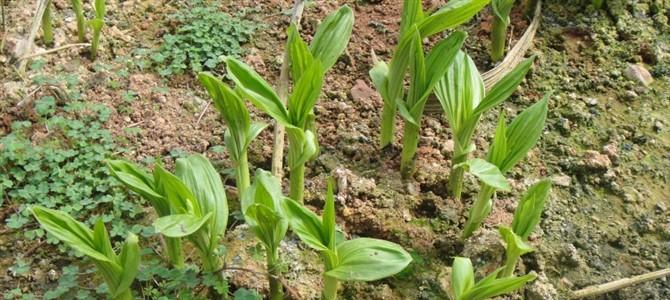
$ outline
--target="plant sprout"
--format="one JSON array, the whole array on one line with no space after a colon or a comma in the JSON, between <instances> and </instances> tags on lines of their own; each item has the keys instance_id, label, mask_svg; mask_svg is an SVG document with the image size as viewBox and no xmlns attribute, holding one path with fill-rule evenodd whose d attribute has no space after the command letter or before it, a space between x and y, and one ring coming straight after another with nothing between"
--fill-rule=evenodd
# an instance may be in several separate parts
<instances>
[{"instance_id":1,"label":"plant sprout","mask_svg":"<svg viewBox=\"0 0 670 300\"><path fill-rule=\"evenodd\" d=\"M92 59L96 59L97 57L99 45L100 37L102 29L105 24L104 19L106 11L105 4L105 0L95 0L94 6L95 10L94 15L95 15L93 19L89 21L89 25L93 31L93 36L91 44L91 50L90 54Z\"/></svg>"},{"instance_id":2,"label":"plant sprout","mask_svg":"<svg viewBox=\"0 0 670 300\"><path fill-rule=\"evenodd\" d=\"M398 44L388 65L382 61L375 62L374 68L370 71L370 75L377 90L384 102L382 115L380 147L384 148L393 143L395 127L395 119L398 103L403 101L404 95L404 83L407 69L410 65L410 61L417 51L414 42L417 29L420 41L431 36L456 27L467 21L489 3L491 0L456 0L450 1L441 9L430 15L426 15L422 7L422 0L404 0ZM417 99L411 99L407 106L412 106Z\"/></svg>"},{"instance_id":3,"label":"plant sprout","mask_svg":"<svg viewBox=\"0 0 670 300\"><path fill-rule=\"evenodd\" d=\"M495 62L502 60L505 54L505 50L507 35L507 29L510 23L509 15L514 4L515 0L492 0L491 4L494 16L493 21L491 35L491 59Z\"/></svg>"},{"instance_id":4,"label":"plant sprout","mask_svg":"<svg viewBox=\"0 0 670 300\"><path fill-rule=\"evenodd\" d=\"M512 292L521 288L527 283L534 280L537 276L533 273L518 277L497 278L502 269L498 269L479 281L475 283L475 276L473 267L470 259L461 257L456 257L453 264L451 278L451 290L454 300L480 300L492 298L498 296Z\"/></svg>"},{"instance_id":5,"label":"plant sprout","mask_svg":"<svg viewBox=\"0 0 670 300\"><path fill-rule=\"evenodd\" d=\"M52 9L53 3L49 0L45 4L46 6L42 18L42 19L43 41L46 46L51 46L54 42L53 32L52 17Z\"/></svg>"},{"instance_id":6,"label":"plant sprout","mask_svg":"<svg viewBox=\"0 0 670 300\"><path fill-rule=\"evenodd\" d=\"M518 115L507 128L505 115L501 114L493 141L488 154L487 160L498 168L502 174L505 174L520 161L537 142L544 128L547 114L549 93L542 100L528 108ZM470 210L468 220L466 223L462 237L467 238L471 236L481 225L483 221L490 213L493 205L492 197L496 190L496 187L489 185L485 181L481 186L478 195Z\"/></svg>"},{"instance_id":7,"label":"plant sprout","mask_svg":"<svg viewBox=\"0 0 670 300\"><path fill-rule=\"evenodd\" d=\"M451 160L453 167L468 160L469 153L475 150L471 141L482 114L504 101L514 92L525 76L532 64L533 58L526 59L487 92L485 92L483 80L472 59L465 53L459 52L457 56L442 79L435 88L435 93L444 111L453 133L454 153ZM464 169L452 167L449 182L449 190L456 199L460 199L462 190Z\"/></svg>"},{"instance_id":8,"label":"plant sprout","mask_svg":"<svg viewBox=\"0 0 670 300\"><path fill-rule=\"evenodd\" d=\"M285 200L285 209L292 230L308 246L320 252L324 260L325 267L323 277L324 287L322 293L322 299L329 300L336 300L339 281L372 281L391 276L403 270L412 260L411 256L400 246L394 243L382 240L369 238L359 238L346 241L336 233L335 210L332 179L328 184L325 207L321 218L298 202L290 199Z\"/></svg>"},{"instance_id":9,"label":"plant sprout","mask_svg":"<svg viewBox=\"0 0 670 300\"><path fill-rule=\"evenodd\" d=\"M272 117L280 124L286 127L289 142L288 157L288 163L290 171L290 197L299 202L303 202L305 163L313 158L318 154L319 148L314 126L315 116L313 112L313 108L319 98L325 73L333 66L348 43L353 26L354 19L352 10L346 5L327 17L318 28L310 46L305 43L300 36L295 25L291 25L288 35L288 48L291 64L291 73L294 83L293 91L289 98L286 107L281 101L278 95L267 82L250 67L235 58L229 57L226 60L228 74L236 84L236 89L256 106Z\"/></svg>"},{"instance_id":10,"label":"plant sprout","mask_svg":"<svg viewBox=\"0 0 670 300\"><path fill-rule=\"evenodd\" d=\"M551 188L551 182L548 180L543 180L530 187L517 206L511 228L500 226L499 231L506 244L506 258L504 270L500 273L501 277L508 277L512 275L515 269L518 259L525 254L533 251L532 247L527 244L528 238L541 219L541 215L546 201L549 195Z\"/></svg>"},{"instance_id":11,"label":"plant sprout","mask_svg":"<svg viewBox=\"0 0 670 300\"><path fill-rule=\"evenodd\" d=\"M131 190L139 195L149 202L160 218L171 214L171 208L166 195L160 193L156 184L156 178L158 178L158 169L155 169L152 177L146 170L128 162L120 160L108 160L107 164L111 174L113 176ZM184 258L182 252L182 246L180 238L165 237L165 246L169 262L173 266L179 269L184 268Z\"/></svg>"},{"instance_id":12,"label":"plant sprout","mask_svg":"<svg viewBox=\"0 0 670 300\"><path fill-rule=\"evenodd\" d=\"M77 25L78 32L78 38L80 43L84 43L86 40L86 20L83 13L83 6L81 0L71 0L71 2L75 16Z\"/></svg>"},{"instance_id":13,"label":"plant sprout","mask_svg":"<svg viewBox=\"0 0 670 300\"><path fill-rule=\"evenodd\" d=\"M249 113L241 97L227 85L209 73L201 72L198 77L202 85L206 88L213 100L215 106L226 123L228 127L224 135L225 144L235 165L238 194L242 195L250 185L249 170L247 154L247 150L249 145L267 125L262 123L251 123Z\"/></svg>"},{"instance_id":14,"label":"plant sprout","mask_svg":"<svg viewBox=\"0 0 670 300\"><path fill-rule=\"evenodd\" d=\"M137 236L129 232L119 254L116 254L112 246L109 235L101 219L96 222L92 230L66 213L34 205L31 209L34 216L45 230L58 239L77 251L89 257L96 266L100 275L105 281L108 287L111 298L115 300L134 300L130 287L138 273L140 261L140 249Z\"/></svg>"},{"instance_id":15,"label":"plant sprout","mask_svg":"<svg viewBox=\"0 0 670 300\"><path fill-rule=\"evenodd\" d=\"M280 261L278 248L287 231L288 225L288 219L284 216L283 207L286 198L282 195L280 180L268 172L259 169L256 173L254 179L254 183L246 192L242 197L241 204L245 219L247 223L261 242L266 250L266 254L270 295L269 299L274 300L279 300L284 299L283 295L282 284L280 278Z\"/></svg>"}]
</instances>

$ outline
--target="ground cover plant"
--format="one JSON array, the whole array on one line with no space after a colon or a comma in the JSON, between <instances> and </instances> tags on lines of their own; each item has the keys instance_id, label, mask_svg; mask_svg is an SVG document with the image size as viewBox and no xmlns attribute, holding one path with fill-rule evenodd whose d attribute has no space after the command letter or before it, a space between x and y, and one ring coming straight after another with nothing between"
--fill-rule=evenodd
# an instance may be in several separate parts
<instances>
[{"instance_id":1,"label":"ground cover plant","mask_svg":"<svg viewBox=\"0 0 670 300\"><path fill-rule=\"evenodd\" d=\"M660 1L594 1L515 1L505 19L493 9L503 1L322 1L106 1L97 60L84 57L94 34L89 19L96 19L95 1L50 1L53 46L45 45L35 1L1 1L3 20L0 36L0 262L0 299L11 299L137 299L527 299L670 299L669 275L667 246L670 192L665 182L670 175L668 128L670 113L668 75L668 7ZM209 26L221 15L249 23L255 30L234 52L212 56L217 65L193 71L188 62L182 72L159 74L171 61L158 62L168 36L199 21L204 36L191 39L196 44L216 35L239 41L234 32L220 33ZM399 116L389 145L380 148L387 76L393 65L404 70L391 77L401 86L392 118ZM287 152L275 143L284 139L282 124L253 98L278 96L277 112L285 109L287 121L302 120L298 130L290 129L287 142L301 146ZM496 62L491 59L494 32L501 34L506 57ZM294 160L307 153L301 172L293 172ZM29 38L35 41L34 49L14 54ZM307 143L295 142L294 132L312 135ZM199 17L182 22L174 16L197 13ZM238 78L259 80L255 90ZM493 28L508 20L506 33ZM311 101L294 101L300 93Z\"/></svg>"}]
</instances>

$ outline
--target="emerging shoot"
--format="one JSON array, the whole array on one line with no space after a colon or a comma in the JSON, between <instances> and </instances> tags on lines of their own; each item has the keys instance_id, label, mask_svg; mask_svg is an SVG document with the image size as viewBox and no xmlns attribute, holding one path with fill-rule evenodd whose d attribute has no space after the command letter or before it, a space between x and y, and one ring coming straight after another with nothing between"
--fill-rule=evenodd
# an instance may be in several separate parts
<instances>
[{"instance_id":1,"label":"emerging shoot","mask_svg":"<svg viewBox=\"0 0 670 300\"><path fill-rule=\"evenodd\" d=\"M537 276L533 273L518 277L497 278L502 269L498 269L479 281L475 283L475 276L473 267L470 259L461 257L456 257L453 264L451 278L451 290L454 300L483 300L506 294L517 290L521 288L527 283L533 281Z\"/></svg>"},{"instance_id":2,"label":"emerging shoot","mask_svg":"<svg viewBox=\"0 0 670 300\"><path fill-rule=\"evenodd\" d=\"M502 60L505 54L506 41L507 37L507 31L510 21L509 15L514 4L515 0L492 0L491 4L494 16L491 34L491 60L495 62Z\"/></svg>"},{"instance_id":3,"label":"emerging shoot","mask_svg":"<svg viewBox=\"0 0 670 300\"><path fill-rule=\"evenodd\" d=\"M105 2L107 0L95 0L94 6L95 10L93 19L89 21L89 26L91 26L93 33L90 52L91 56L91 59L95 60L97 57L100 40L101 32L105 24L104 18L106 13Z\"/></svg>"}]
</instances>

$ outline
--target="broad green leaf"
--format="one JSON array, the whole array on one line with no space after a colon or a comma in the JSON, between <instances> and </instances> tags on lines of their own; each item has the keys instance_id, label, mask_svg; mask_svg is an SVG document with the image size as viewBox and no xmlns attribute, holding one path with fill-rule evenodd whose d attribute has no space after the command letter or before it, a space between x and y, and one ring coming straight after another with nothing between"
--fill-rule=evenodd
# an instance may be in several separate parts
<instances>
[{"instance_id":1,"label":"broad green leaf","mask_svg":"<svg viewBox=\"0 0 670 300\"><path fill-rule=\"evenodd\" d=\"M244 149L248 149L250 143L266 128L267 128L268 124L264 123L258 122L256 123L252 123L248 132L247 133L246 141L244 147Z\"/></svg>"},{"instance_id":2,"label":"broad green leaf","mask_svg":"<svg viewBox=\"0 0 670 300\"><path fill-rule=\"evenodd\" d=\"M453 167L458 168L460 167L465 168L469 172L478 178L484 183L499 190L510 191L511 187L507 180L504 176L496 166L482 159L472 159Z\"/></svg>"},{"instance_id":3,"label":"broad green leaf","mask_svg":"<svg viewBox=\"0 0 670 300\"><path fill-rule=\"evenodd\" d=\"M412 260L411 255L405 251L402 247L394 243L382 240L367 238L356 239L345 241L337 246L337 254L339 261L335 268L326 272L326 275L344 281L373 281L394 275L406 268Z\"/></svg>"},{"instance_id":4,"label":"broad green leaf","mask_svg":"<svg viewBox=\"0 0 670 300\"><path fill-rule=\"evenodd\" d=\"M551 182L548 180L542 180L529 188L518 204L514 216L512 226L514 233L522 237L523 240L527 240L530 235L540 221L542 212L547 199L551 190Z\"/></svg>"},{"instance_id":5,"label":"broad green leaf","mask_svg":"<svg viewBox=\"0 0 670 300\"><path fill-rule=\"evenodd\" d=\"M288 156L289 166L290 170L295 168L314 158L314 157L319 151L316 137L313 132L309 130L305 131L295 127L287 127L286 131L289 141L289 145L293 144L295 146L290 146Z\"/></svg>"},{"instance_id":6,"label":"broad green leaf","mask_svg":"<svg viewBox=\"0 0 670 300\"><path fill-rule=\"evenodd\" d=\"M421 36L418 31L414 30L411 35L411 44L409 60L410 61L409 66L410 84L407 99L407 104L409 109L413 108L415 104L423 94L426 80L426 64ZM417 124L414 125L420 126L417 119ZM415 120L418 116L414 115Z\"/></svg>"},{"instance_id":7,"label":"broad green leaf","mask_svg":"<svg viewBox=\"0 0 670 300\"><path fill-rule=\"evenodd\" d=\"M307 68L313 63L314 59L306 43L302 39L299 34L297 27L294 23L291 24L288 31L288 38L287 45L293 80L297 81L300 79Z\"/></svg>"},{"instance_id":8,"label":"broad green leaf","mask_svg":"<svg viewBox=\"0 0 670 300\"><path fill-rule=\"evenodd\" d=\"M383 100L383 101L387 102L391 100L388 99L387 88L388 76L389 68L387 64L383 61L379 61L375 63L373 68L369 71L369 75L376 89L379 93Z\"/></svg>"},{"instance_id":9,"label":"broad green leaf","mask_svg":"<svg viewBox=\"0 0 670 300\"><path fill-rule=\"evenodd\" d=\"M289 119L294 126L301 128L305 128L308 115L309 115L320 96L323 82L323 74L321 71L321 63L317 58L305 71L303 76L298 81L295 85L292 93L288 100Z\"/></svg>"},{"instance_id":10,"label":"broad green leaf","mask_svg":"<svg viewBox=\"0 0 670 300\"><path fill-rule=\"evenodd\" d=\"M502 162L494 162L503 174L510 170L519 161L525 157L527 153L538 141L544 128L548 109L548 102L549 94L544 99L533 105L525 110L515 118L506 130L507 144L507 152L505 158ZM495 151L493 148L491 152Z\"/></svg>"},{"instance_id":11,"label":"broad green leaf","mask_svg":"<svg viewBox=\"0 0 670 300\"><path fill-rule=\"evenodd\" d=\"M259 204L265 206L275 213L283 217L283 203L285 198L282 193L280 180L269 172L261 169L258 169L255 174L253 183L241 197L241 205L242 211L245 215L248 208L255 204ZM246 221L252 226L256 226L256 221L252 219Z\"/></svg>"},{"instance_id":12,"label":"broad green leaf","mask_svg":"<svg viewBox=\"0 0 670 300\"><path fill-rule=\"evenodd\" d=\"M212 218L208 225L211 234L210 243L217 243L220 236L225 232L227 224L229 210L225 191L222 180L219 174L206 157L200 154L196 154L185 158L181 158L176 161L176 165L175 172L177 176L192 193L199 204L200 209L199 216L211 213Z\"/></svg>"},{"instance_id":13,"label":"broad green leaf","mask_svg":"<svg viewBox=\"0 0 670 300\"><path fill-rule=\"evenodd\" d=\"M416 24L422 20L424 16L422 5L422 1L418 0L404 0L400 26L399 35L402 40L402 37L406 36L407 32Z\"/></svg>"},{"instance_id":14,"label":"broad green leaf","mask_svg":"<svg viewBox=\"0 0 670 300\"><path fill-rule=\"evenodd\" d=\"M327 245L328 244L327 237L322 236L323 228L322 222L317 215L299 203L291 199L287 199L284 203L284 210L287 215L292 231L306 244L310 247L318 251L326 251L329 249Z\"/></svg>"},{"instance_id":15,"label":"broad green leaf","mask_svg":"<svg viewBox=\"0 0 670 300\"><path fill-rule=\"evenodd\" d=\"M474 111L473 114L482 114L504 101L512 95L519 85L521 83L532 66L535 56L533 56L525 60L515 67L510 73L506 75L489 90L484 98Z\"/></svg>"},{"instance_id":16,"label":"broad green leaf","mask_svg":"<svg viewBox=\"0 0 670 300\"><path fill-rule=\"evenodd\" d=\"M422 37L427 37L455 27L469 20L483 8L489 4L490 0L451 0L441 9L429 16L424 18L418 25Z\"/></svg>"},{"instance_id":17,"label":"broad green leaf","mask_svg":"<svg viewBox=\"0 0 670 300\"><path fill-rule=\"evenodd\" d=\"M139 195L149 201L160 217L170 213L169 202L154 190L154 180L146 171L135 165L125 161L119 160L108 160L107 163L108 168L112 176L113 176L131 190Z\"/></svg>"},{"instance_id":18,"label":"broad green leaf","mask_svg":"<svg viewBox=\"0 0 670 300\"><path fill-rule=\"evenodd\" d=\"M189 214L175 214L158 218L153 223L156 232L164 235L168 237L183 237L191 235L202 227L212 216L212 211L203 217L201 217Z\"/></svg>"},{"instance_id":19,"label":"broad green leaf","mask_svg":"<svg viewBox=\"0 0 670 300\"><path fill-rule=\"evenodd\" d=\"M98 219L95 223L93 229L93 233L94 247L93 247L96 251L109 258L115 258L116 255L112 247L109 235L102 220L103 219Z\"/></svg>"},{"instance_id":20,"label":"broad green leaf","mask_svg":"<svg viewBox=\"0 0 670 300\"><path fill-rule=\"evenodd\" d=\"M523 238L516 234L509 228L505 226L499 226L499 232L506 244L506 251L508 256L520 257L525 254L534 251L532 247L525 242Z\"/></svg>"},{"instance_id":21,"label":"broad green leaf","mask_svg":"<svg viewBox=\"0 0 670 300\"><path fill-rule=\"evenodd\" d=\"M280 215L277 211L263 204L257 203L253 203L245 212L245 218L254 220L254 225L250 226L258 238L265 246L265 247L274 251L279 245L286 233L288 225L287 220Z\"/></svg>"},{"instance_id":22,"label":"broad green leaf","mask_svg":"<svg viewBox=\"0 0 670 300\"><path fill-rule=\"evenodd\" d=\"M158 165L154 168L154 180L156 187L156 191L165 197L170 205L171 213L178 214L182 214L186 213L191 214L195 214L198 216L202 216L202 211L199 202L189 189L179 178L165 170L162 166Z\"/></svg>"},{"instance_id":23,"label":"broad green leaf","mask_svg":"<svg viewBox=\"0 0 670 300\"><path fill-rule=\"evenodd\" d=\"M95 260L111 263L116 263L112 260L96 249L95 243L92 230L87 227L82 223L77 221L67 214L59 211L37 206L32 206L31 210L33 214L43 228L52 235L70 247Z\"/></svg>"},{"instance_id":24,"label":"broad green leaf","mask_svg":"<svg viewBox=\"0 0 670 300\"><path fill-rule=\"evenodd\" d=\"M509 15L512 8L514 4L515 0L492 0L491 4L494 14L499 20L503 21L505 25L508 25L510 21L509 19Z\"/></svg>"},{"instance_id":25,"label":"broad green leaf","mask_svg":"<svg viewBox=\"0 0 670 300\"><path fill-rule=\"evenodd\" d=\"M498 165L503 162L507 154L508 149L507 142L507 138L506 115L504 111L501 111L499 118L498 123L490 149L487 160L495 165Z\"/></svg>"},{"instance_id":26,"label":"broad green leaf","mask_svg":"<svg viewBox=\"0 0 670 300\"><path fill-rule=\"evenodd\" d=\"M426 58L426 77L428 81L425 84L423 88L424 92L420 100L425 101L432 92L434 88L437 84L444 76L453 62L467 37L467 33L461 31L457 31L449 35L449 37L437 43L432 49Z\"/></svg>"},{"instance_id":27,"label":"broad green leaf","mask_svg":"<svg viewBox=\"0 0 670 300\"><path fill-rule=\"evenodd\" d=\"M335 200L334 199L334 183L332 178L329 178L328 183L325 205L322 217L322 236L326 239L324 245L327 245L331 250L335 250L336 242L335 234L336 230Z\"/></svg>"},{"instance_id":28,"label":"broad green leaf","mask_svg":"<svg viewBox=\"0 0 670 300\"><path fill-rule=\"evenodd\" d=\"M242 62L232 57L225 58L228 74L236 84L238 89L256 106L278 121L286 126L290 125L288 114L279 97L268 83L250 67Z\"/></svg>"},{"instance_id":29,"label":"broad green leaf","mask_svg":"<svg viewBox=\"0 0 670 300\"><path fill-rule=\"evenodd\" d=\"M341 54L346 48L352 32L354 21L354 16L353 12L349 6L345 5L325 18L317 29L310 46L311 52L314 58L322 61L322 72L324 73L334 65Z\"/></svg>"},{"instance_id":30,"label":"broad green leaf","mask_svg":"<svg viewBox=\"0 0 670 300\"><path fill-rule=\"evenodd\" d=\"M470 259L461 257L455 257L452 268L451 281L451 286L455 299L459 300L465 298L462 298L464 294L468 292L475 284L474 274L474 270Z\"/></svg>"},{"instance_id":31,"label":"broad green leaf","mask_svg":"<svg viewBox=\"0 0 670 300\"><path fill-rule=\"evenodd\" d=\"M136 276L139 270L141 255L138 237L134 233L129 232L123 245L119 257L119 261L124 271L120 275L119 284L115 287L116 292L113 294L113 298L118 296L130 287Z\"/></svg>"},{"instance_id":32,"label":"broad green leaf","mask_svg":"<svg viewBox=\"0 0 670 300\"><path fill-rule=\"evenodd\" d=\"M488 282L485 284L477 284L459 299L466 300L482 300L490 298L512 292L521 288L527 283L534 280L537 276L536 274L533 273L518 277L509 277L498 279Z\"/></svg>"}]
</instances>

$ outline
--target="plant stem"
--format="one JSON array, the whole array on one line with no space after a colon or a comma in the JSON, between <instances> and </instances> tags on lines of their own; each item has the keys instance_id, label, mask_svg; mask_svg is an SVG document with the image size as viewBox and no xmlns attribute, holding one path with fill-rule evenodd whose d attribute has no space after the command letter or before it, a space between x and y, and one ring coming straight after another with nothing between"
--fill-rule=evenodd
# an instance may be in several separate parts
<instances>
[{"instance_id":1,"label":"plant stem","mask_svg":"<svg viewBox=\"0 0 670 300\"><path fill-rule=\"evenodd\" d=\"M304 182L305 164L300 165L295 167L290 171L290 198L300 203L303 203L304 191Z\"/></svg>"},{"instance_id":2,"label":"plant stem","mask_svg":"<svg viewBox=\"0 0 670 300\"><path fill-rule=\"evenodd\" d=\"M495 188L482 184L480 191L477 196L477 197L470 210L468 219L465 226L463 231L462 238L465 239L469 237L478 229L485 218L490 214L492 206L492 197L495 191Z\"/></svg>"},{"instance_id":3,"label":"plant stem","mask_svg":"<svg viewBox=\"0 0 670 300\"><path fill-rule=\"evenodd\" d=\"M267 250L267 258L268 278L270 289L270 300L280 300L284 299L283 288L280 278L279 259L278 251Z\"/></svg>"},{"instance_id":4,"label":"plant stem","mask_svg":"<svg viewBox=\"0 0 670 300\"><path fill-rule=\"evenodd\" d=\"M339 285L339 281L336 279L332 277L325 275L324 274L323 279L324 287L322 293L322 299L325 300L336 300L337 298L337 292Z\"/></svg>"},{"instance_id":5,"label":"plant stem","mask_svg":"<svg viewBox=\"0 0 670 300\"><path fill-rule=\"evenodd\" d=\"M456 201L460 201L462 192L463 180L465 171L464 168L456 168L455 166L462 163L466 161L468 157L468 152L460 150L461 147L455 138L454 155L452 159L452 167L449 178L448 189Z\"/></svg>"},{"instance_id":6,"label":"plant stem","mask_svg":"<svg viewBox=\"0 0 670 300\"><path fill-rule=\"evenodd\" d=\"M415 157L417 150L419 139L419 135L420 127L408 122L405 123L403 138L403 147L401 157L401 174L403 179L409 179L413 174L415 163Z\"/></svg>"},{"instance_id":7,"label":"plant stem","mask_svg":"<svg viewBox=\"0 0 670 300\"><path fill-rule=\"evenodd\" d=\"M397 108L395 103L391 103L385 101L383 107L381 126L381 133L380 148L382 149L392 144L393 143L395 128L395 122L396 112Z\"/></svg>"},{"instance_id":8,"label":"plant stem","mask_svg":"<svg viewBox=\"0 0 670 300\"><path fill-rule=\"evenodd\" d=\"M247 190L250 185L250 173L248 163L248 155L246 151L242 151L242 153L237 162L236 171L236 181L238 192L239 197L241 198L243 194Z\"/></svg>"},{"instance_id":9,"label":"plant stem","mask_svg":"<svg viewBox=\"0 0 670 300\"><path fill-rule=\"evenodd\" d=\"M504 278L512 276L516 268L516 265L519 258L519 256L513 254L508 251L507 250L505 266L502 272L500 273L499 278Z\"/></svg>"},{"instance_id":10,"label":"plant stem","mask_svg":"<svg viewBox=\"0 0 670 300\"><path fill-rule=\"evenodd\" d=\"M182 251L182 246L180 238L175 238L165 237L165 241L167 252L168 258L171 265L177 269L184 269L184 259Z\"/></svg>"},{"instance_id":11,"label":"plant stem","mask_svg":"<svg viewBox=\"0 0 670 300\"><path fill-rule=\"evenodd\" d=\"M134 298L130 289L130 288L128 289L113 299L116 300L133 300Z\"/></svg>"},{"instance_id":12,"label":"plant stem","mask_svg":"<svg viewBox=\"0 0 670 300\"><path fill-rule=\"evenodd\" d=\"M95 60L97 57L98 50L101 31L102 27L96 28L98 27L94 27L93 32L93 36L91 44L91 59Z\"/></svg>"},{"instance_id":13,"label":"plant stem","mask_svg":"<svg viewBox=\"0 0 670 300\"><path fill-rule=\"evenodd\" d=\"M51 1L47 1L46 8L42 17L42 19L43 41L45 45L49 46L53 45L54 39L53 41L53 37L52 16L51 18L52 10L52 5Z\"/></svg>"},{"instance_id":14,"label":"plant stem","mask_svg":"<svg viewBox=\"0 0 670 300\"><path fill-rule=\"evenodd\" d=\"M507 35L507 27L508 25L506 21L501 19L497 17L494 17L491 34L491 60L494 62L498 62L504 58L506 41Z\"/></svg>"},{"instance_id":15,"label":"plant stem","mask_svg":"<svg viewBox=\"0 0 670 300\"><path fill-rule=\"evenodd\" d=\"M222 265L221 258L213 253L210 253L202 251L198 251L200 252L203 268L204 271L210 273L215 272L220 269L221 269Z\"/></svg>"},{"instance_id":16,"label":"plant stem","mask_svg":"<svg viewBox=\"0 0 670 300\"><path fill-rule=\"evenodd\" d=\"M72 0L71 2L72 4L76 19L77 26L78 32L78 38L80 43L84 43L86 40L86 21L84 16L83 11L81 0Z\"/></svg>"},{"instance_id":17,"label":"plant stem","mask_svg":"<svg viewBox=\"0 0 670 300\"><path fill-rule=\"evenodd\" d=\"M604 0L593 0L592 3L592 4L596 9L600 9L602 6L604 2Z\"/></svg>"}]
</instances>

